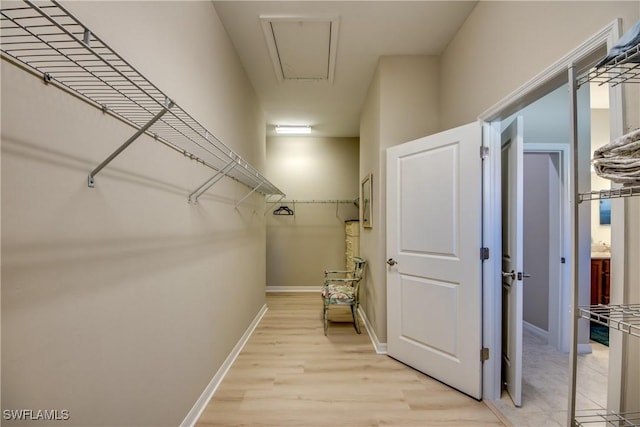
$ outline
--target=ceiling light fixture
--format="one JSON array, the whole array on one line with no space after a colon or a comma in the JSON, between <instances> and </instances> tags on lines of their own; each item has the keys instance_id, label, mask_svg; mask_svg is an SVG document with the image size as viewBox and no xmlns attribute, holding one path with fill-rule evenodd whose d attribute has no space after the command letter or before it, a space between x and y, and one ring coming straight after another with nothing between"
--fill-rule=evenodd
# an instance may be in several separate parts
<instances>
[{"instance_id":1,"label":"ceiling light fixture","mask_svg":"<svg viewBox=\"0 0 640 427\"><path fill-rule=\"evenodd\" d=\"M276 126L275 128L276 134L283 135L294 135L311 134L311 126Z\"/></svg>"}]
</instances>

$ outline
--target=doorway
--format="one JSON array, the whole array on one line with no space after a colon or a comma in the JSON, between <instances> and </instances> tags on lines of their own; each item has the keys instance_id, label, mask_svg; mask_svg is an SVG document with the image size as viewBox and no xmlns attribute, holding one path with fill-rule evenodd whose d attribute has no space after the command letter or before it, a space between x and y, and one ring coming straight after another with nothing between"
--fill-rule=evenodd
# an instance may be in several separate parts
<instances>
[{"instance_id":1,"label":"doorway","mask_svg":"<svg viewBox=\"0 0 640 427\"><path fill-rule=\"evenodd\" d=\"M567 260L570 241L569 225L568 180L568 160L569 152L567 144L529 144L525 141L523 174L524 186L524 251L523 269L532 276L525 282L523 314L524 329L542 339L545 343L561 352L566 353L569 349L569 274Z\"/></svg>"},{"instance_id":2,"label":"doorway","mask_svg":"<svg viewBox=\"0 0 640 427\"><path fill-rule=\"evenodd\" d=\"M606 54L609 45L620 37L620 21L613 22L531 80L479 116L479 120L483 123L483 138L486 155L483 165L483 246L491 251L490 258L483 263L483 345L492 355L483 365L483 382L484 398L499 401L502 391L501 371L502 325L501 292L502 288L501 271L502 255L500 251L502 242L501 225L498 220L501 211L502 197L500 188L501 182L501 156L500 143L501 123L513 115L567 83L568 79L567 72L568 67L576 67L580 70L587 70L592 63ZM611 133L619 136L623 131L623 107L621 87L612 87L611 92ZM536 141L567 144L574 139L569 135L561 141L537 138ZM567 251L565 259L568 266L573 264L572 251ZM617 278L612 284L612 288L620 288ZM586 168L587 180L589 173L588 158ZM572 229L571 223L567 221L567 228ZM618 248L619 252L624 254L624 248Z\"/></svg>"}]
</instances>

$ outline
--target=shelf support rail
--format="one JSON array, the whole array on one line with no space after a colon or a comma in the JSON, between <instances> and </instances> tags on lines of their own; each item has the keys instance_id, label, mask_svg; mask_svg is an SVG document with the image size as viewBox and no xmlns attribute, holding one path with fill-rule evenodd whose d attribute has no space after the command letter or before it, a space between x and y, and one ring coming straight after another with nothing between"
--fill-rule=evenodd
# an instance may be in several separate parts
<instances>
[{"instance_id":1,"label":"shelf support rail","mask_svg":"<svg viewBox=\"0 0 640 427\"><path fill-rule=\"evenodd\" d=\"M228 174L238 163L235 158L228 163L213 176L207 180L189 195L188 198L189 203L197 203L199 197L203 195L210 188L218 182ZM194 194L197 197L193 198Z\"/></svg>"},{"instance_id":2,"label":"shelf support rail","mask_svg":"<svg viewBox=\"0 0 640 427\"><path fill-rule=\"evenodd\" d=\"M164 106L161 111L143 126L108 157L92 171L90 173L88 177L88 186L92 189L95 185L95 176L107 165L138 138L143 134L167 112L174 104L169 98L165 98Z\"/></svg>"},{"instance_id":3,"label":"shelf support rail","mask_svg":"<svg viewBox=\"0 0 640 427\"><path fill-rule=\"evenodd\" d=\"M236 208L245 200L250 196L262 186L264 182L259 182L257 186L252 189L249 193L236 203L235 208Z\"/></svg>"}]
</instances>

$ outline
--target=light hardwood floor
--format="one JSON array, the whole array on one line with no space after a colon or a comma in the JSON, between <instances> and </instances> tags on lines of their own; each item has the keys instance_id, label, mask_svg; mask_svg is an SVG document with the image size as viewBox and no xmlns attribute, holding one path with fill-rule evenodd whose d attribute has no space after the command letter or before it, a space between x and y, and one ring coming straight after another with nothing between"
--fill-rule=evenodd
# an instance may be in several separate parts
<instances>
[{"instance_id":1,"label":"light hardwood floor","mask_svg":"<svg viewBox=\"0 0 640 427\"><path fill-rule=\"evenodd\" d=\"M226 426L302 426L306 427L325 426L337 427L376 426L499 426L504 425L486 405L454 390L384 355L376 355L364 327L361 335L356 334L352 323L330 322L328 337L323 334L320 295L315 293L267 294L268 311L237 359L201 416L196 427ZM347 312L333 312L329 317L337 320Z\"/></svg>"}]
</instances>

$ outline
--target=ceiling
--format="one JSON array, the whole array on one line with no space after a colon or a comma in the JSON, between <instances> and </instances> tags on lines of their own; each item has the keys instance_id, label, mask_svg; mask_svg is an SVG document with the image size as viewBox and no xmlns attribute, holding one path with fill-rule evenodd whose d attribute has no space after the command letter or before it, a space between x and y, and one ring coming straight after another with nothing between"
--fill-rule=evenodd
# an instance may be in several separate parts
<instances>
[{"instance_id":1,"label":"ceiling","mask_svg":"<svg viewBox=\"0 0 640 427\"><path fill-rule=\"evenodd\" d=\"M266 115L267 135L273 135L275 125L312 125L312 136L351 137L359 135L359 124L362 107L380 55L438 55L443 51L471 12L477 1L213 1L218 14L256 91Z\"/></svg>"}]
</instances>

